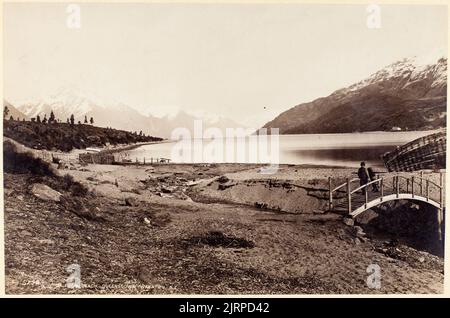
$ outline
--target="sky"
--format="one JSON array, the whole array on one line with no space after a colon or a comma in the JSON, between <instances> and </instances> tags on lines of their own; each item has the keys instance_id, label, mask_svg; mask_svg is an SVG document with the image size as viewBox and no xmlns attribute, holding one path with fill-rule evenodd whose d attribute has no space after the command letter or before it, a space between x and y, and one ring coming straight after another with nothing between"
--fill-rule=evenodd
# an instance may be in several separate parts
<instances>
[{"instance_id":1,"label":"sky","mask_svg":"<svg viewBox=\"0 0 450 318\"><path fill-rule=\"evenodd\" d=\"M160 116L173 114L180 110L192 113L227 117L250 127L259 127L280 113L300 103L314 100L361 80L385 66L405 57L430 55L437 50L447 52L447 11L445 6L409 5L380 5L380 28L367 28L367 5L254 4L80 4L80 28L67 28L67 4L5 3L4 8L3 60L4 66L4 97L15 105L44 99L62 88L73 88L107 103L124 103L145 114Z\"/></svg>"}]
</instances>

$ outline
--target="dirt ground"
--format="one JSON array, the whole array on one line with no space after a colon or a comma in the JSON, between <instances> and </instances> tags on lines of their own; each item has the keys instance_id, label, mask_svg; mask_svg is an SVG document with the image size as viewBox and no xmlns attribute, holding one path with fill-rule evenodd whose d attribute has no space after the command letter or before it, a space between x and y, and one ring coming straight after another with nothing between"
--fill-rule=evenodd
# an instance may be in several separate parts
<instances>
[{"instance_id":1,"label":"dirt ground","mask_svg":"<svg viewBox=\"0 0 450 318\"><path fill-rule=\"evenodd\" d=\"M63 174L68 173L87 186L93 193L87 200L87 208L99 218L90 219L59 202L45 202L32 195L28 189L34 181L31 175L5 174L5 224L6 290L8 294L79 294L278 294L427 293L443 293L443 259L388 238L362 237L355 235L354 228L344 224L340 215L322 212L300 213L263 209L252 201L238 200L234 194L222 200L212 194L228 190L207 190L213 186L258 179L259 166L231 165L162 165L153 167L111 166L90 165L59 171ZM260 177L294 182L325 178L332 171L336 177L344 177L353 172L347 169L339 169L287 166L276 175ZM367 268L372 264L378 265L381 271L381 289L369 288L367 282L371 274ZM68 288L67 283L72 263L80 266L81 288ZM245 189L236 188L242 193L245 198ZM291 189L281 187L286 193Z\"/></svg>"}]
</instances>

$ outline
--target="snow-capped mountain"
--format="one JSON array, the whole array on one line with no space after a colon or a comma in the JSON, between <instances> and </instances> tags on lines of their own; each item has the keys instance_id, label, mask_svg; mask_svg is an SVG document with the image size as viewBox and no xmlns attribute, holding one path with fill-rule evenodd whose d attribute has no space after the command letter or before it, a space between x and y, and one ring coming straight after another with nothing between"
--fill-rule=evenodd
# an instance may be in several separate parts
<instances>
[{"instance_id":1,"label":"snow-capped mountain","mask_svg":"<svg viewBox=\"0 0 450 318\"><path fill-rule=\"evenodd\" d=\"M404 59L391 64L365 79L341 91L341 93L348 94L372 85L378 85L381 93L392 93L405 95L405 97L418 98L429 97L446 95L446 92L442 90L446 87L447 79L447 59L442 57L438 59L431 64L422 64L424 61L416 57Z\"/></svg>"},{"instance_id":2,"label":"snow-capped mountain","mask_svg":"<svg viewBox=\"0 0 450 318\"><path fill-rule=\"evenodd\" d=\"M273 120L264 125L265 128L279 128L281 134L308 133L331 133L365 131L377 131L390 130L394 127L399 127L404 130L417 130L432 129L445 126L446 121L447 67L447 57L439 57L429 60L414 57L400 60L385 67L365 79L347 87L336 91L326 97L319 98L311 102L298 105L282 113Z\"/></svg>"},{"instance_id":3,"label":"snow-capped mountain","mask_svg":"<svg viewBox=\"0 0 450 318\"><path fill-rule=\"evenodd\" d=\"M97 108L105 108L98 105L102 105L92 97L84 95L80 90L65 88L61 88L47 97L40 100L34 100L26 102L20 105L19 109L29 117L35 117L39 114L41 118L47 113L47 117L52 110L54 112L56 117L64 121L73 114L77 120L82 118L86 114Z\"/></svg>"},{"instance_id":4,"label":"snow-capped mountain","mask_svg":"<svg viewBox=\"0 0 450 318\"><path fill-rule=\"evenodd\" d=\"M26 102L17 108L30 118L40 115L41 118L53 111L56 118L64 122L73 114L77 123L79 121L84 122L85 116L94 118L95 125L133 131L143 131L144 133L159 137L170 138L174 128L183 127L193 132L194 119L202 119L204 128L212 127L216 127L224 131L225 128L235 128L243 126L223 117L209 118L191 114L184 111L180 111L170 116L158 117L150 114L146 115L123 103L115 101L105 101L91 93L87 93L77 89L62 88L47 97L37 101Z\"/></svg>"},{"instance_id":5,"label":"snow-capped mountain","mask_svg":"<svg viewBox=\"0 0 450 318\"><path fill-rule=\"evenodd\" d=\"M29 118L10 103L8 101L4 100L3 102L4 108L5 106L8 110L8 114L6 118L7 119L11 118L9 117L11 116L16 120L21 120L23 119L28 120Z\"/></svg>"}]
</instances>

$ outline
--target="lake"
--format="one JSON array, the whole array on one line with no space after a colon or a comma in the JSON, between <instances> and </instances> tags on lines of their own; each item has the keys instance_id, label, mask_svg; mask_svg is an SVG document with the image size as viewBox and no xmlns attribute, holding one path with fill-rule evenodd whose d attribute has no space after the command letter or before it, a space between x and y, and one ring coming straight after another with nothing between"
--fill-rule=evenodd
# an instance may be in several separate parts
<instances>
[{"instance_id":1,"label":"lake","mask_svg":"<svg viewBox=\"0 0 450 318\"><path fill-rule=\"evenodd\" d=\"M361 161L366 161L369 166L383 167L381 155L417 138L430 134L432 131L410 131L406 132L374 132L339 134L318 134L296 135L264 136L268 139L268 148L274 145L273 152L264 152L272 155L272 163L274 158L282 164L308 164L334 166L357 167ZM255 163L266 163L271 161L263 156L255 157L256 152L254 146L262 145L250 141L254 137L230 138L213 141L204 139L179 142L166 142L158 144L145 145L121 154L129 159L149 162L151 158L167 158L176 163L187 162L191 163L222 162ZM183 151L173 151L176 149L183 149ZM278 141L274 140L278 137Z\"/></svg>"}]
</instances>

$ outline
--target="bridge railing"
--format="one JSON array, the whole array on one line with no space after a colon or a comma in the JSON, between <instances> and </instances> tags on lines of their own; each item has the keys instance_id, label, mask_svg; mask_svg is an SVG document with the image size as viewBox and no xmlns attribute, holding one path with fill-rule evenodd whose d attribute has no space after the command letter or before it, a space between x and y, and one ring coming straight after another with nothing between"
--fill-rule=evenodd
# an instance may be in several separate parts
<instances>
[{"instance_id":1,"label":"bridge railing","mask_svg":"<svg viewBox=\"0 0 450 318\"><path fill-rule=\"evenodd\" d=\"M348 196L349 191L351 188L351 184L355 182L359 182L359 178L355 178L351 179L347 178L346 182L334 188L332 188L332 178L330 177L328 178L329 192L329 210L331 211L333 208L333 193L334 193L345 187L347 194L347 198Z\"/></svg>"},{"instance_id":2,"label":"bridge railing","mask_svg":"<svg viewBox=\"0 0 450 318\"><path fill-rule=\"evenodd\" d=\"M352 203L352 197L360 191L364 196L364 203L358 202L359 206L357 208L364 206L364 210L368 208L369 201L380 200L380 203L384 201L385 196L390 196L395 195L397 199L409 195L413 200L417 195L429 202L431 200L436 201L441 209L444 207L444 174L441 172L439 176L439 184L425 177L422 170L419 176L415 175L409 176L402 174L398 174L379 177L361 186L352 189L352 183L359 182L359 178L347 178L346 182L338 186L333 188L331 176L328 181L329 189L329 211L333 210L335 198L334 193L345 190L347 204L346 209L348 214L352 214L353 210ZM369 188L375 184L377 185L378 193L375 197L369 197ZM430 197L433 193L433 198Z\"/></svg>"}]
</instances>

